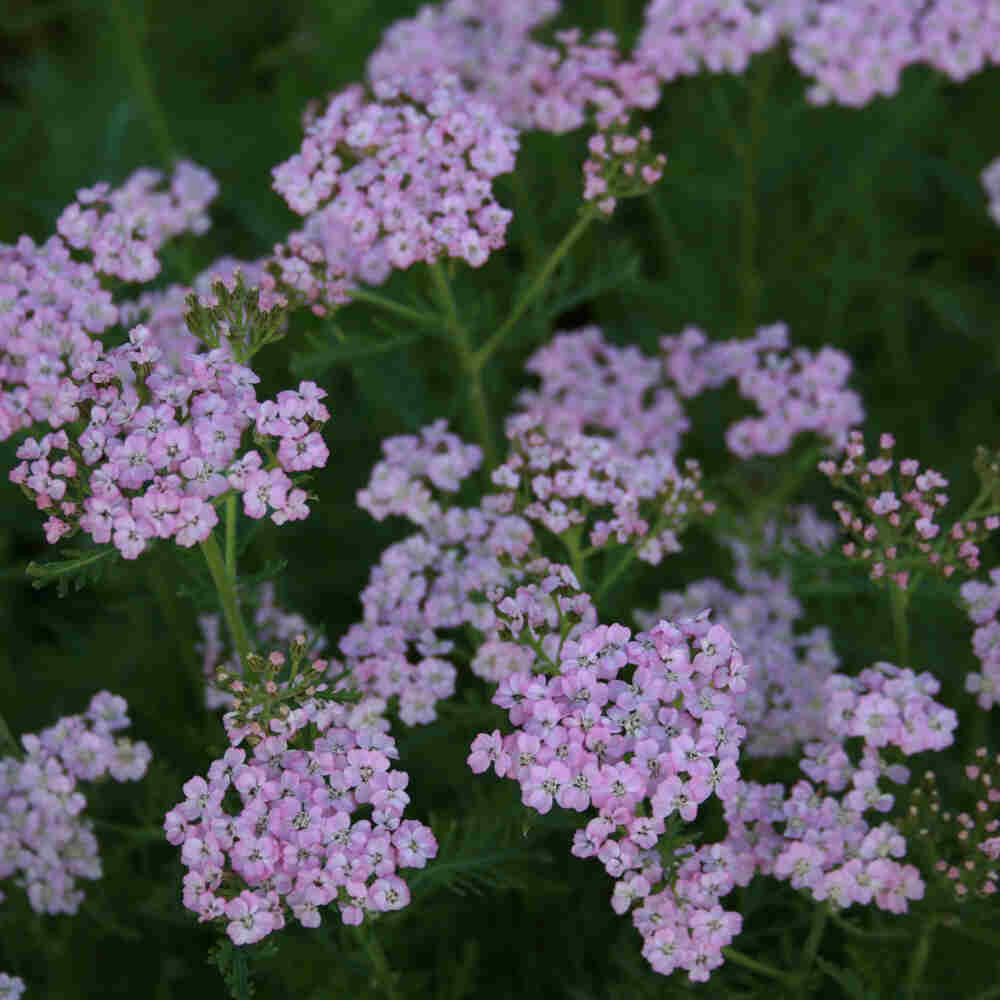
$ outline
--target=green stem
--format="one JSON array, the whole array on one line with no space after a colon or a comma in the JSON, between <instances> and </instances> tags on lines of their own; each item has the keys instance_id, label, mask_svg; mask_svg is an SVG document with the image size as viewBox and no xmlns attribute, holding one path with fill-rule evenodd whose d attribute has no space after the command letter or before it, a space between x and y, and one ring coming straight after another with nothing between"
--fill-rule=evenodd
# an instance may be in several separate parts
<instances>
[{"instance_id":1,"label":"green stem","mask_svg":"<svg viewBox=\"0 0 1000 1000\"><path fill-rule=\"evenodd\" d=\"M584 554L580 544L580 538L583 527L582 523L573 526L559 536L565 547L570 558L570 565L582 589L586 591L585 563Z\"/></svg>"},{"instance_id":2,"label":"green stem","mask_svg":"<svg viewBox=\"0 0 1000 1000\"><path fill-rule=\"evenodd\" d=\"M419 326L437 326L439 322L438 317L420 311L364 288L359 287L351 290L351 301L363 302L375 306L409 321Z\"/></svg>"},{"instance_id":3,"label":"green stem","mask_svg":"<svg viewBox=\"0 0 1000 1000\"><path fill-rule=\"evenodd\" d=\"M907 609L911 593L890 583L890 595L891 613L893 624L898 661L898 666L905 667L909 664L909 632L907 620Z\"/></svg>"},{"instance_id":4,"label":"green stem","mask_svg":"<svg viewBox=\"0 0 1000 1000\"><path fill-rule=\"evenodd\" d=\"M217 591L221 607L241 665L245 666L250 649L250 642L240 610L236 588L235 577L229 576L220 546L213 531L201 544L201 548Z\"/></svg>"},{"instance_id":5,"label":"green stem","mask_svg":"<svg viewBox=\"0 0 1000 1000\"><path fill-rule=\"evenodd\" d=\"M728 960L760 975L788 984L791 980L788 974L774 967L758 961L730 947L723 947L722 952L723 956Z\"/></svg>"},{"instance_id":6,"label":"green stem","mask_svg":"<svg viewBox=\"0 0 1000 1000\"><path fill-rule=\"evenodd\" d=\"M930 947L936 921L932 916L926 922L921 930L920 936L910 962L906 979L905 994L906 1000L914 1000L919 994L921 990L921 982L930 951Z\"/></svg>"},{"instance_id":7,"label":"green stem","mask_svg":"<svg viewBox=\"0 0 1000 1000\"><path fill-rule=\"evenodd\" d=\"M829 912L829 908L825 903L814 909L809 933L802 954L802 960L798 974L798 995L803 998L807 997L807 986L810 974L817 955Z\"/></svg>"},{"instance_id":8,"label":"green stem","mask_svg":"<svg viewBox=\"0 0 1000 1000\"><path fill-rule=\"evenodd\" d=\"M91 821L97 829L119 834L137 841L162 842L164 838L164 830L159 827L133 827L95 818Z\"/></svg>"},{"instance_id":9,"label":"green stem","mask_svg":"<svg viewBox=\"0 0 1000 1000\"><path fill-rule=\"evenodd\" d=\"M375 971L374 981L384 989L385 993L391 1000L395 1000L400 994L396 987L396 975L392 970L384 951L378 938L367 925L363 924L358 927L358 936Z\"/></svg>"},{"instance_id":10,"label":"green stem","mask_svg":"<svg viewBox=\"0 0 1000 1000\"><path fill-rule=\"evenodd\" d=\"M469 400L477 427L487 469L494 469L498 463L498 456L494 441L488 403L481 375L481 367L475 363L475 353L468 333L461 321L457 305L448 280L439 262L435 260L430 266L430 272L438 299L443 309L447 327L452 336L462 371L468 383Z\"/></svg>"},{"instance_id":11,"label":"green stem","mask_svg":"<svg viewBox=\"0 0 1000 1000\"><path fill-rule=\"evenodd\" d=\"M520 297L505 321L472 356L472 362L477 371L482 368L500 346L505 336L515 325L544 289L553 272L572 247L580 238L600 211L592 203L582 211L580 217L549 257L530 285Z\"/></svg>"},{"instance_id":12,"label":"green stem","mask_svg":"<svg viewBox=\"0 0 1000 1000\"><path fill-rule=\"evenodd\" d=\"M628 547L625 552L621 555L609 574L602 580L595 593L595 602L599 602L631 564L637 553L637 547L633 544Z\"/></svg>"},{"instance_id":13,"label":"green stem","mask_svg":"<svg viewBox=\"0 0 1000 1000\"><path fill-rule=\"evenodd\" d=\"M237 497L235 492L231 492L227 497L225 506L226 524L225 551L225 563L227 574L231 580L236 580L236 547L237 533L236 529L237 519Z\"/></svg>"}]
</instances>

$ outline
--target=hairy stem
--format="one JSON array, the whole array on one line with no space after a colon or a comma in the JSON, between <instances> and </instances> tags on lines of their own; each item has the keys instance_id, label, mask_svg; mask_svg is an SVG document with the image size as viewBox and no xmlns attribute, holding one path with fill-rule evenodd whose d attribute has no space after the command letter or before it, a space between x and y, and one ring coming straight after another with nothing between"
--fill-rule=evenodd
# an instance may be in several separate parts
<instances>
[{"instance_id":1,"label":"hairy stem","mask_svg":"<svg viewBox=\"0 0 1000 1000\"><path fill-rule=\"evenodd\" d=\"M786 972L752 958L730 947L723 947L722 953L727 960L765 977L789 984L790 976Z\"/></svg>"},{"instance_id":2,"label":"hairy stem","mask_svg":"<svg viewBox=\"0 0 1000 1000\"><path fill-rule=\"evenodd\" d=\"M240 664L245 667L250 649L249 637L241 614L236 587L235 574L229 575L223 553L213 531L200 545L217 591L220 603L226 623L236 649Z\"/></svg>"},{"instance_id":3,"label":"hairy stem","mask_svg":"<svg viewBox=\"0 0 1000 1000\"><path fill-rule=\"evenodd\" d=\"M582 589L587 590L585 567L585 555L580 544L582 524L577 524L568 529L559 536L570 558L570 565Z\"/></svg>"},{"instance_id":4,"label":"hairy stem","mask_svg":"<svg viewBox=\"0 0 1000 1000\"><path fill-rule=\"evenodd\" d=\"M909 1000L914 1000L921 992L921 982L930 951L930 947L935 927L936 920L933 916L924 923L908 968L905 987L905 997Z\"/></svg>"},{"instance_id":5,"label":"hairy stem","mask_svg":"<svg viewBox=\"0 0 1000 1000\"><path fill-rule=\"evenodd\" d=\"M808 997L808 986L809 978L825 928L829 910L828 906L824 903L816 907L813 912L809 934L803 949L802 960L798 974L798 995L803 998Z\"/></svg>"},{"instance_id":6,"label":"hairy stem","mask_svg":"<svg viewBox=\"0 0 1000 1000\"><path fill-rule=\"evenodd\" d=\"M438 317L425 313L389 298L363 288L356 288L351 291L351 300L357 302L363 302L384 310L422 327L432 327L437 325L439 321Z\"/></svg>"},{"instance_id":7,"label":"hairy stem","mask_svg":"<svg viewBox=\"0 0 1000 1000\"><path fill-rule=\"evenodd\" d=\"M363 924L358 926L358 936L375 971L374 983L383 989L386 996L393 1000L400 996L396 983L396 975L391 968L378 936L367 926Z\"/></svg>"},{"instance_id":8,"label":"hairy stem","mask_svg":"<svg viewBox=\"0 0 1000 1000\"><path fill-rule=\"evenodd\" d=\"M226 525L225 548L225 564L227 573L230 579L235 580L236 576L236 546L237 534L236 530L237 516L237 495L233 492L227 496L225 506Z\"/></svg>"},{"instance_id":9,"label":"hairy stem","mask_svg":"<svg viewBox=\"0 0 1000 1000\"><path fill-rule=\"evenodd\" d=\"M899 667L906 667L909 662L909 631L907 619L907 609L911 593L890 583L890 596L891 612Z\"/></svg>"},{"instance_id":10,"label":"hairy stem","mask_svg":"<svg viewBox=\"0 0 1000 1000\"><path fill-rule=\"evenodd\" d=\"M581 213L577 221L554 250L528 287L520 297L505 321L472 356L472 362L477 370L481 369L501 345L505 336L521 318L530 306L544 290L554 270L586 230L599 212L594 205L588 205Z\"/></svg>"}]
</instances>

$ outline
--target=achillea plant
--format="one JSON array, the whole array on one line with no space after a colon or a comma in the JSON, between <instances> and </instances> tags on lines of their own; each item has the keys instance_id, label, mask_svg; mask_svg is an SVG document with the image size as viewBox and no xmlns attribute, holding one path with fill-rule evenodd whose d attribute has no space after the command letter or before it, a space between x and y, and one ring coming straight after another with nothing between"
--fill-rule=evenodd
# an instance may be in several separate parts
<instances>
[{"instance_id":1,"label":"achillea plant","mask_svg":"<svg viewBox=\"0 0 1000 1000\"><path fill-rule=\"evenodd\" d=\"M933 935L945 929L995 943L992 927L962 927L963 911L996 921L999 772L982 736L1000 696L1000 575L992 535L1000 525L1000 471L994 439L975 453L980 491L961 515L943 518L958 478L895 455L887 409L846 302L883 264L852 271L850 244L834 247L822 318L777 300L801 259L766 241L765 196L795 207L797 162L763 169L770 127L873 104L870 119L917 73L961 82L1000 60L1000 9L995 2L652 2L592 31L554 0L445 0L389 25L358 79L309 104L281 163L260 123L272 189L297 218L243 258L195 249L226 186L187 159L79 189L47 239L0 245L0 441L11 439L8 478L33 506L32 532L56 557L27 565L36 586L126 585L87 620L102 656L80 654L80 669L124 672L130 704L150 693L134 729L156 746L116 735L130 723L124 699L101 691L86 710L18 742L0 717L0 879L24 890L32 916L0 939L0 997L47 989L46 961L92 924L139 943L155 938L169 972L132 992L171 992L192 963L170 956L170 935L212 962L238 1000L264 985L276 995L486 996L511 962L547 891L575 893L558 918L599 928L578 935L560 925L531 945L565 948L583 978L601 944L600 989L661 995L675 971L728 997L752 987L818 997L828 981L855 995L930 995ZM106 777L138 785L129 822L102 821L118 843L94 901L78 885L105 870L80 784ZM899 279L977 344L978 331L932 277L947 248L905 240ZM910 158L964 200L987 235L1000 199L997 163L975 165L983 189L935 150ZM738 165L739 179L704 183L720 153L694 163L673 118L702 84L696 104ZM810 252L827 255L830 232L861 230L877 250L886 234L856 206L861 182L805 232ZM963 667L938 653L956 605L976 626ZM674 220L694 203L700 232L725 229L726 251L707 261ZM147 583L165 628L149 666L136 655ZM131 60L149 119L159 115L140 51ZM894 371L911 364L907 329L893 330ZM516 930L501 926L505 891L518 892ZM569 961L532 985L569 989ZM445 927L448 955L416 965ZM873 962L869 934L903 944ZM599 883L600 911L575 904ZM773 81L806 78L794 100ZM75 628L52 615L53 644Z\"/></svg>"}]
</instances>

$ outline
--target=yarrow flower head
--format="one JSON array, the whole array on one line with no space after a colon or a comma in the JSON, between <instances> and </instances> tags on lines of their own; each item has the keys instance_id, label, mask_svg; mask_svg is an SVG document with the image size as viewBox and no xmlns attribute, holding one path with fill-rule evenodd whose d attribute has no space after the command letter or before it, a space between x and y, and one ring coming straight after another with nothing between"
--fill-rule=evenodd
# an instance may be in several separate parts
<instances>
[{"instance_id":1,"label":"yarrow flower head","mask_svg":"<svg viewBox=\"0 0 1000 1000\"><path fill-rule=\"evenodd\" d=\"M385 457L374 467L369 485L358 493L358 505L379 521L390 515L402 515L420 527L441 518L442 506L434 497L435 493L455 493L463 480L478 468L482 460L482 449L475 445L467 445L447 429L447 422L441 419L422 429L419 437L408 435L393 437L383 442L382 449Z\"/></svg>"},{"instance_id":2,"label":"yarrow flower head","mask_svg":"<svg viewBox=\"0 0 1000 1000\"><path fill-rule=\"evenodd\" d=\"M166 191L157 190L163 175L153 170L137 170L120 189L112 190L106 183L78 193L78 200L64 211L58 222L60 234L39 245L24 235L14 246L0 246L0 440L38 420L56 427L76 417L65 376L93 351L94 334L100 334L119 321L119 310L100 280L102 274L130 281L148 281L158 273L160 265L155 253L168 239L185 231L204 232L209 222L203 211L218 189L208 172L187 162L179 163ZM90 253L86 261L69 249Z\"/></svg>"},{"instance_id":3,"label":"yarrow flower head","mask_svg":"<svg viewBox=\"0 0 1000 1000\"><path fill-rule=\"evenodd\" d=\"M494 501L498 510L517 514L559 536L586 532L592 546L604 547L613 537L620 545L642 539L637 556L647 562L658 565L665 553L680 551L679 536L693 518L712 514L715 505L706 499L700 487L701 471L695 460L685 461L683 472L677 468L672 455L659 451L634 455L621 451L607 437L574 433L563 438L550 436L538 414L530 412L509 418L507 432L512 448L507 460L492 473L493 482L506 491Z\"/></svg>"},{"instance_id":4,"label":"yarrow flower head","mask_svg":"<svg viewBox=\"0 0 1000 1000\"><path fill-rule=\"evenodd\" d=\"M254 519L269 515L278 524L308 516L307 495L289 476L324 466L329 453L319 432L330 414L320 400L327 394L312 382L302 382L297 390L282 390L276 399L258 403L253 386L259 378L247 367L234 361L228 345L200 354L187 355L179 371L164 363L147 327L132 329L127 343L103 351L98 341L63 382L67 411L64 419L77 421L72 438L65 430L24 441L16 452L21 463L9 474L39 509L50 513L44 529L50 544L81 530L98 543L112 542L126 559L134 559L155 539L171 538L186 548L206 539L218 520L212 501L233 489L242 494L244 511ZM266 463L257 450L243 448L243 438L250 427L272 457Z\"/></svg>"},{"instance_id":5,"label":"yarrow flower head","mask_svg":"<svg viewBox=\"0 0 1000 1000\"><path fill-rule=\"evenodd\" d=\"M329 304L349 302L349 288L362 272L385 279L389 268L405 269L418 261L432 262L442 255L460 258L476 268L486 262L490 252L503 246L511 213L497 204L492 194L492 179L513 169L518 143L516 132L499 120L494 106L467 98L455 77L442 74L422 100L414 97L406 77L381 79L373 84L374 100L355 84L332 98L322 114L310 117L301 151L274 169L274 187L296 213L318 220L276 250L275 260L282 283L322 311ZM345 252L336 252L335 242L343 242Z\"/></svg>"},{"instance_id":6,"label":"yarrow flower head","mask_svg":"<svg viewBox=\"0 0 1000 1000\"><path fill-rule=\"evenodd\" d=\"M182 860L188 871L184 879L183 904L203 921L218 922L236 945L251 944L282 928L291 916L307 927L320 926L320 908L336 901L344 924L360 924L368 914L403 908L409 901L409 889L396 870L403 867L422 867L437 854L437 844L429 828L405 818L408 776L390 766L398 754L394 743L351 688L345 674L323 660L308 661L306 642L298 640L286 654L275 650L266 658L250 654L243 678L221 672L216 679L237 699L224 720L232 747L210 766L207 777L196 776L184 785L185 799L165 815L167 840L181 848Z\"/></svg>"},{"instance_id":7,"label":"yarrow flower head","mask_svg":"<svg viewBox=\"0 0 1000 1000\"><path fill-rule=\"evenodd\" d=\"M728 427L725 437L728 449L743 460L758 455L775 456L788 450L797 434L810 431L824 438L835 448L843 448L850 429L862 422L864 415L859 396L844 386L851 369L850 359L840 351L826 346L816 353L801 348L789 349L787 325L780 323L758 328L755 337L711 343L698 328L688 328L677 335L661 338L665 370L682 397L691 397L736 379L742 396L756 404L763 415L744 419Z\"/></svg>"},{"instance_id":8,"label":"yarrow flower head","mask_svg":"<svg viewBox=\"0 0 1000 1000\"><path fill-rule=\"evenodd\" d=\"M647 629L660 620L690 617L710 607L714 618L730 629L746 661L755 665L743 692L736 696L739 720L748 732L741 751L746 757L777 756L793 753L800 745L822 738L825 734L824 682L839 666L828 629L819 627L799 635L793 630L804 610L793 594L787 578L753 570L737 555L738 590L732 590L713 578L692 583L681 592L663 592L654 612L636 612L636 620Z\"/></svg>"},{"instance_id":9,"label":"yarrow flower head","mask_svg":"<svg viewBox=\"0 0 1000 1000\"><path fill-rule=\"evenodd\" d=\"M154 254L168 239L182 232L204 233L210 225L205 209L218 193L218 184L207 171L187 161L180 161L176 167L166 190L157 190L165 179L160 171L147 168L134 172L121 188L113 189L106 182L78 191L76 201L64 210L57 223L58 232L72 248L92 253L94 270L127 281L147 282L157 275L160 266Z\"/></svg>"},{"instance_id":10,"label":"yarrow flower head","mask_svg":"<svg viewBox=\"0 0 1000 1000\"><path fill-rule=\"evenodd\" d=\"M126 701L104 690L93 697L85 713L65 717L40 733L22 735L23 757L0 758L0 881L11 878L26 891L30 905L37 913L76 913L85 895L77 886L77 879L98 880L103 872L91 821L84 814L87 802L79 783L97 781L107 776L118 782L138 780L144 776L152 754L147 744L118 734L130 725Z\"/></svg>"},{"instance_id":11,"label":"yarrow flower head","mask_svg":"<svg viewBox=\"0 0 1000 1000\"><path fill-rule=\"evenodd\" d=\"M555 32L552 46L534 39L532 33L559 11L559 3L548 0L526 4L476 0L448 0L440 5L422 7L416 18L400 20L390 27L368 62L368 76L371 81L406 77L414 97L426 101L440 72L455 73L465 93L492 106L503 122L525 132L536 130L559 134L578 129L592 116L602 128L635 108L652 108L660 98L656 77L645 67L621 56L615 34L603 30L586 39L578 28Z\"/></svg>"},{"instance_id":12,"label":"yarrow flower head","mask_svg":"<svg viewBox=\"0 0 1000 1000\"><path fill-rule=\"evenodd\" d=\"M725 802L739 783L738 752L745 731L733 715L734 693L744 690L748 667L727 630L703 615L676 622L661 621L650 630L635 636L623 625L596 626L558 644L556 671L548 679L531 672L510 675L502 680L492 701L507 710L515 730L503 736L497 731L475 737L467 763L478 774L490 769L521 784L523 804L545 814L555 805L593 816L575 835L571 852L578 857L596 856L616 881L611 904L620 914L641 903L634 921L647 941L666 926L696 937L704 948L680 950L669 969L647 955L658 972L683 966L696 981L721 962L721 950L740 929L739 915L726 913L715 904L722 893L689 895L678 888L687 879L700 880L702 856L685 865L671 848L683 825L695 820L700 806L713 794ZM717 932L703 941L695 929L706 917ZM543 660L533 670L545 670Z\"/></svg>"}]
</instances>

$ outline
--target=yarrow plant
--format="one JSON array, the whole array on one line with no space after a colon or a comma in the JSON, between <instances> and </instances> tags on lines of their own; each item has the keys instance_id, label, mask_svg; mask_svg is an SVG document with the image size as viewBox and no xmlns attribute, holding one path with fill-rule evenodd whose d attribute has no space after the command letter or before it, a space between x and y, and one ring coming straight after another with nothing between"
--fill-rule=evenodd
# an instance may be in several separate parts
<instances>
[{"instance_id":1,"label":"yarrow plant","mask_svg":"<svg viewBox=\"0 0 1000 1000\"><path fill-rule=\"evenodd\" d=\"M487 992L508 973L510 936L490 894L518 892L518 926L546 925L537 900L567 887L582 900L596 858L605 913L561 908L554 940L578 956L622 929L600 986L658 992L675 972L733 995L761 986L804 998L827 977L851 994L926 995L937 929L995 943L1000 759L989 745L990 713L1000 701L999 453L991 440L975 453L979 492L962 514L944 517L962 478L896 455L896 436L871 430L887 413L847 335L853 229L881 253L881 229L842 223L839 202L796 237L807 248L837 230L821 331L779 309L777 278L762 266L768 191L797 211L793 161L770 173L761 165L773 82L787 60L807 82L787 122L827 114L808 105L863 106L899 92L904 75L942 73L954 84L1000 61L1000 8L995 1L870 4L861 0L654 0L593 31L556 0L443 0L387 27L359 79L309 103L269 182L295 221L247 228L270 244L247 259L199 252L220 182L187 159L79 189L46 240L0 245L0 441L10 440L8 478L40 515L30 520L37 547L56 554L27 565L36 587L109 586L134 629L146 583L166 632L150 660L128 694L142 742L119 735L132 722L124 699L101 690L85 711L18 741L0 718L0 875L35 914L90 921L132 941L172 902L164 927L204 947L236 1000L263 986L309 994L323 953L323 990L343 996ZM0 997L20 997L44 957L67 945L35 918L0 938ZM721 184L674 126L702 74L719 75L694 102L737 160L741 179ZM941 246L921 234L897 270L920 284L920 301L974 340L971 320L936 282ZM104 871L95 831L121 838L108 870L135 872L150 901L120 914L121 895L83 893ZM139 782L131 821L91 820L84 782ZM709 265L675 219L688 204L708 241L719 205L725 248ZM924 150L921 170L974 204L956 168ZM1000 222L998 162L981 169L984 219ZM448 965L417 969L417 958L448 924ZM890 942L874 973L860 959L869 938ZM187 956L162 971L160 993L195 966ZM943 653L955 607L972 627ZM906 331L893 331L894 364L908 366ZM165 685L185 717L157 717ZM24 902L0 893L0 922ZM54 649L68 627L51 615ZM530 992L516 968L508 992Z\"/></svg>"}]
</instances>

